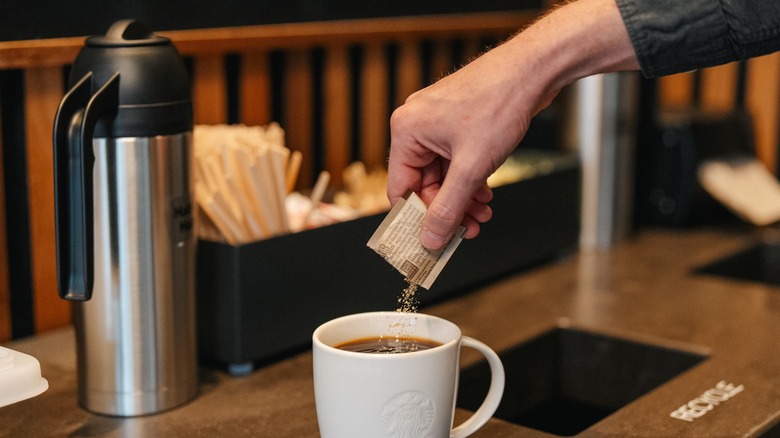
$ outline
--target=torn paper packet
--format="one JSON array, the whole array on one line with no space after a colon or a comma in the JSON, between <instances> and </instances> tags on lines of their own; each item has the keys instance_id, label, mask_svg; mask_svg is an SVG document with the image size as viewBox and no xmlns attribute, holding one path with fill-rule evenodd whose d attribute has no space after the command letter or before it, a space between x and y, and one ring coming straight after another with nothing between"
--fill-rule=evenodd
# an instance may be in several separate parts
<instances>
[{"instance_id":1,"label":"torn paper packet","mask_svg":"<svg viewBox=\"0 0 780 438\"><path fill-rule=\"evenodd\" d=\"M410 283L417 284L428 290L440 273L462 240L465 227L460 227L452 238L442 250L436 251L431 251L424 248L420 240L420 236L422 229L422 222L427 210L425 203L414 192L410 192L398 201L369 240L367 245L405 276Z\"/></svg>"}]
</instances>

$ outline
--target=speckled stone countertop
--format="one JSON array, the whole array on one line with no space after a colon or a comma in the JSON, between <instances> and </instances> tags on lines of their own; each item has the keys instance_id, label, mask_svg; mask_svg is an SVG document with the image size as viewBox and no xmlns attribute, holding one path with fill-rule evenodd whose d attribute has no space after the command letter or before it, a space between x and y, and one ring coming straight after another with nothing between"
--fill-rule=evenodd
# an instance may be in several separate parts
<instances>
[{"instance_id":1,"label":"speckled stone countertop","mask_svg":"<svg viewBox=\"0 0 780 438\"><path fill-rule=\"evenodd\" d=\"M578 434L583 437L744 437L778 433L780 418L780 286L693 273L694 269L744 248L757 237L755 232L712 230L670 231L645 230L608 251L584 252L508 277L446 302L422 310L456 322L466 335L479 339L500 352L561 324L636 338L647 337L708 352L705 360ZM130 419L96 416L77 407L75 350L72 329L62 329L4 345L37 356L51 388L40 396L0 409L0 436L28 437L61 436L184 437L317 437L318 433L314 402L310 351L261 368L246 377L231 377L219 370L203 370L199 396L190 403L166 413ZM672 418L671 413L722 381L745 388L691 422ZM555 436L546 433L493 418L475 437ZM466 348L463 357L464 367L479 358ZM455 423L463 421L471 412L458 408Z\"/></svg>"}]
</instances>

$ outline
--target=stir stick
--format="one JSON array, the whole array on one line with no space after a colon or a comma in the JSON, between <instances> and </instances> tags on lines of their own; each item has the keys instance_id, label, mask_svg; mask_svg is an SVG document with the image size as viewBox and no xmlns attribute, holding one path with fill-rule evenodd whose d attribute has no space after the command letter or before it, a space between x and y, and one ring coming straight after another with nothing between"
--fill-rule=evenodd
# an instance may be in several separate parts
<instances>
[{"instance_id":1,"label":"stir stick","mask_svg":"<svg viewBox=\"0 0 780 438\"><path fill-rule=\"evenodd\" d=\"M321 171L312 190L310 198L310 207L302 223L304 229L305 229L312 215L317 208L322 199L330 181L330 175L328 171Z\"/></svg>"}]
</instances>

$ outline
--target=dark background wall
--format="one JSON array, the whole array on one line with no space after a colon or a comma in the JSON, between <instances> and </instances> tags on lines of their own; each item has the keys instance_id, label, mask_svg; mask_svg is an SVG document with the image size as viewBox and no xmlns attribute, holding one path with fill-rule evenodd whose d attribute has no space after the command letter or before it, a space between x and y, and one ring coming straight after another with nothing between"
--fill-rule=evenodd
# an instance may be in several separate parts
<instances>
[{"instance_id":1,"label":"dark background wall","mask_svg":"<svg viewBox=\"0 0 780 438\"><path fill-rule=\"evenodd\" d=\"M143 22L153 31L165 31L282 23L420 15L528 10L539 10L542 0L452 0L445 2L430 0L284 0L275 2L261 0L0 0L0 42L104 34L115 20L130 18ZM0 188L0 199L7 214L0 236L6 235L5 251L0 251L0 265L7 263L7 270L13 274L0 279L0 283L8 282L8 293L0 289L0 301L7 300L10 311L0 315L0 343L8 338L23 338L61 321L41 317L40 308L50 308L48 298L44 299L35 291L48 289L36 284L35 265L33 261L36 245L32 237L34 233L30 188L36 181L29 181L27 146L28 138L26 100L28 95L26 73L23 69L0 70ZM312 109L312 179L325 164L322 152L323 122L323 81L322 68L325 57L324 48L310 49ZM285 87L285 54L280 50L269 53L271 118L286 126L281 96ZM227 123L240 122L238 80L241 67L241 54L225 54L224 60L227 92ZM362 48L357 45L350 48L352 107L359 107L361 86L359 71L364 55ZM386 47L389 79L387 116L392 111L396 92L394 88L398 46L389 43ZM432 72L433 42L421 41L421 57L426 59L420 72L424 83L441 72ZM359 159L361 135L357 110L352 111L351 149L354 159ZM447 50L454 66L465 62L463 41L453 40ZM61 74L63 84L69 69L65 66ZM54 310L55 317L60 318L62 311ZM485 40L485 47L496 43ZM45 328L40 322L47 319Z\"/></svg>"},{"instance_id":2,"label":"dark background wall","mask_svg":"<svg viewBox=\"0 0 780 438\"><path fill-rule=\"evenodd\" d=\"M155 31L325 20L466 12L516 10L541 7L542 0L450 0L446 1L416 0L283 0L279 1L259 0L75 0L50 1L46 0L0 0L0 41L93 35L105 33L111 23L119 19L132 18L142 22Z\"/></svg>"}]
</instances>

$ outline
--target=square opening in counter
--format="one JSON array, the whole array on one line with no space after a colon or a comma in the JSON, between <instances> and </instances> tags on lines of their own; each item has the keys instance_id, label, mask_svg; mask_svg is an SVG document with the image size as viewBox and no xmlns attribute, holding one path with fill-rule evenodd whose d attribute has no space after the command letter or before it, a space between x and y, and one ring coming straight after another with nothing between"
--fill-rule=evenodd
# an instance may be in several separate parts
<instances>
[{"instance_id":1,"label":"square opening in counter","mask_svg":"<svg viewBox=\"0 0 780 438\"><path fill-rule=\"evenodd\" d=\"M727 277L779 286L780 286L780 243L766 242L760 242L751 245L735 253L729 255L697 269L695 273Z\"/></svg>"},{"instance_id":2,"label":"square opening in counter","mask_svg":"<svg viewBox=\"0 0 780 438\"><path fill-rule=\"evenodd\" d=\"M583 431L638 398L706 359L706 354L638 342L566 327L558 327L500 354L506 373L506 384L503 399L494 416L507 421L560 436L573 436ZM462 370L457 405L465 409L476 410L484 399L489 384L490 372L487 364L484 360Z\"/></svg>"}]
</instances>

